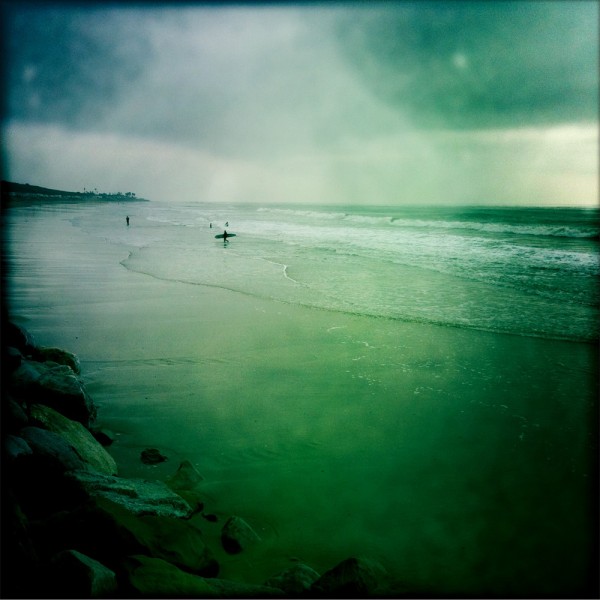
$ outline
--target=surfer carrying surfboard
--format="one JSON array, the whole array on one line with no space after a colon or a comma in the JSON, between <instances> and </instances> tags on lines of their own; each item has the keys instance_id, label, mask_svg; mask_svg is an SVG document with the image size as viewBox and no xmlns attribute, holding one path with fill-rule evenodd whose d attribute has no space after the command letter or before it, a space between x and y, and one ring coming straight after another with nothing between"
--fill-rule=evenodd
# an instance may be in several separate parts
<instances>
[{"instance_id":1,"label":"surfer carrying surfboard","mask_svg":"<svg viewBox=\"0 0 600 600\"><path fill-rule=\"evenodd\" d=\"M234 233L228 233L225 229L223 233L224 234L219 234L215 235L215 238L218 239L223 239L224 241L228 241L228 238L234 237L237 235Z\"/></svg>"}]
</instances>

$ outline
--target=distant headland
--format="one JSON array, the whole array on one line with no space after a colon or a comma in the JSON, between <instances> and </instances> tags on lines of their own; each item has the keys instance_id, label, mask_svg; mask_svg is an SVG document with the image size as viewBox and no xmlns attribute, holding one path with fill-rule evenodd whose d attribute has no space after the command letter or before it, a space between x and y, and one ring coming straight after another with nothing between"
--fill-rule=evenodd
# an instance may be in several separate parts
<instances>
[{"instance_id":1,"label":"distant headland","mask_svg":"<svg viewBox=\"0 0 600 600\"><path fill-rule=\"evenodd\" d=\"M52 189L28 184L15 183L1 180L1 194L3 199L13 199L17 200L24 199L32 200L41 199L46 200L51 198L75 201L99 200L118 201L147 201L147 199L141 198L132 192L102 193L95 188L92 190L86 190L85 187L83 192L76 192Z\"/></svg>"}]
</instances>

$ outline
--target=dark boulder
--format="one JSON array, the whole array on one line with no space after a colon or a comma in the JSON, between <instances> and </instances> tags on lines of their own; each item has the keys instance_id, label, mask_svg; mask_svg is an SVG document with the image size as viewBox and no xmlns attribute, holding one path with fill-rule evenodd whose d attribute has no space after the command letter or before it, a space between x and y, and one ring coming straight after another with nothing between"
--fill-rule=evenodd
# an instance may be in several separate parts
<instances>
[{"instance_id":1,"label":"dark boulder","mask_svg":"<svg viewBox=\"0 0 600 600\"><path fill-rule=\"evenodd\" d=\"M143 463L150 465L158 464L167 460L167 457L161 454L159 450L155 448L147 448L141 452L140 458Z\"/></svg>"},{"instance_id":2,"label":"dark boulder","mask_svg":"<svg viewBox=\"0 0 600 600\"><path fill-rule=\"evenodd\" d=\"M11 372L17 369L21 365L23 358L21 352L17 348L9 347L5 348L3 356L5 361L5 365L8 371Z\"/></svg>"},{"instance_id":3,"label":"dark boulder","mask_svg":"<svg viewBox=\"0 0 600 600\"><path fill-rule=\"evenodd\" d=\"M8 395L7 398L3 399L4 409L2 416L5 420L6 431L12 432L16 432L29 424L29 419L24 409L21 404Z\"/></svg>"},{"instance_id":4,"label":"dark boulder","mask_svg":"<svg viewBox=\"0 0 600 600\"><path fill-rule=\"evenodd\" d=\"M102 446L107 447L113 444L116 438L115 434L111 431L105 428L95 428L93 427L89 430L94 437Z\"/></svg>"},{"instance_id":5,"label":"dark boulder","mask_svg":"<svg viewBox=\"0 0 600 600\"><path fill-rule=\"evenodd\" d=\"M140 555L129 556L123 563L129 595L136 597L183 598L193 598L218 597L205 578L184 571L162 559Z\"/></svg>"},{"instance_id":6,"label":"dark boulder","mask_svg":"<svg viewBox=\"0 0 600 600\"><path fill-rule=\"evenodd\" d=\"M221 539L222 545L225 551L230 554L236 554L253 546L262 540L258 535L246 521L241 518L236 516L231 516L223 526L221 533Z\"/></svg>"},{"instance_id":7,"label":"dark boulder","mask_svg":"<svg viewBox=\"0 0 600 600\"><path fill-rule=\"evenodd\" d=\"M82 460L95 470L106 475L116 475L118 469L115 461L102 446L81 423L69 419L48 406L36 404L30 407L30 418L33 423L59 435L69 444L73 447Z\"/></svg>"},{"instance_id":8,"label":"dark boulder","mask_svg":"<svg viewBox=\"0 0 600 600\"><path fill-rule=\"evenodd\" d=\"M10 482L26 513L33 518L41 518L61 509L70 508L77 504L79 497L65 479L65 472L90 468L73 449L60 435L40 428L28 426L21 430L22 437L32 451L31 453L21 453L10 463Z\"/></svg>"},{"instance_id":9,"label":"dark boulder","mask_svg":"<svg viewBox=\"0 0 600 600\"><path fill-rule=\"evenodd\" d=\"M311 594L324 597L358 597L363 598L381 595L387 584L387 574L384 568L378 563L369 559L352 557L343 561L325 573L311 585Z\"/></svg>"},{"instance_id":10,"label":"dark boulder","mask_svg":"<svg viewBox=\"0 0 600 600\"><path fill-rule=\"evenodd\" d=\"M172 489L176 491L191 491L204 479L189 460L183 460L181 463L176 473L171 477L167 479L167 485Z\"/></svg>"},{"instance_id":11,"label":"dark boulder","mask_svg":"<svg viewBox=\"0 0 600 600\"><path fill-rule=\"evenodd\" d=\"M36 346L33 336L25 329L14 323L10 322L7 323L5 331L3 332L5 345L12 347L17 348L23 356L27 356L35 352Z\"/></svg>"},{"instance_id":12,"label":"dark boulder","mask_svg":"<svg viewBox=\"0 0 600 600\"><path fill-rule=\"evenodd\" d=\"M47 520L45 526L45 538L55 544L54 551L62 549L76 549L95 558L118 573L121 558L133 554L140 554L156 557L170 562L183 570L203 576L213 577L218 574L219 566L203 539L200 531L189 521L173 517L135 514L120 505L105 498L98 497L89 499L74 510L55 515L52 519Z\"/></svg>"},{"instance_id":13,"label":"dark boulder","mask_svg":"<svg viewBox=\"0 0 600 600\"><path fill-rule=\"evenodd\" d=\"M33 359L39 362L46 362L50 361L62 365L68 366L75 374L79 375L81 371L80 362L76 355L63 349L51 347L39 347L34 350L32 354Z\"/></svg>"},{"instance_id":14,"label":"dark boulder","mask_svg":"<svg viewBox=\"0 0 600 600\"><path fill-rule=\"evenodd\" d=\"M216 597L221 598L280 598L285 597L283 590L264 585L257 585L222 579L207 579L207 581L213 590Z\"/></svg>"},{"instance_id":15,"label":"dark boulder","mask_svg":"<svg viewBox=\"0 0 600 600\"><path fill-rule=\"evenodd\" d=\"M5 456L9 461L13 461L28 455L32 455L33 453L32 449L24 439L20 437L12 435L7 435L3 441Z\"/></svg>"},{"instance_id":16,"label":"dark boulder","mask_svg":"<svg viewBox=\"0 0 600 600\"><path fill-rule=\"evenodd\" d=\"M313 583L320 577L319 573L304 563L297 563L282 572L268 579L264 584L268 586L281 589L287 596L300 596L308 593Z\"/></svg>"},{"instance_id":17,"label":"dark boulder","mask_svg":"<svg viewBox=\"0 0 600 600\"><path fill-rule=\"evenodd\" d=\"M3 486L2 495L2 571L1 586L2 598L42 598L44 592L41 588L38 575L41 571L41 562L37 546L32 539L30 524L12 491Z\"/></svg>"},{"instance_id":18,"label":"dark boulder","mask_svg":"<svg viewBox=\"0 0 600 600\"><path fill-rule=\"evenodd\" d=\"M62 552L55 556L51 562L49 576L50 590L56 593L52 595L61 598L105 598L113 596L117 590L117 581L115 572L105 566L96 560L75 550L70 549Z\"/></svg>"},{"instance_id":19,"label":"dark boulder","mask_svg":"<svg viewBox=\"0 0 600 600\"><path fill-rule=\"evenodd\" d=\"M38 427L28 426L21 430L21 435L33 452L32 451L33 458L37 459L40 466L40 471L47 467L52 473L63 473L67 471L80 470L86 470L87 466L80 456L70 444L61 436L53 432Z\"/></svg>"},{"instance_id":20,"label":"dark boulder","mask_svg":"<svg viewBox=\"0 0 600 600\"><path fill-rule=\"evenodd\" d=\"M177 518L190 516L193 510L186 501L166 486L163 482L138 479L129 479L79 471L70 473L66 476L89 497L95 497L106 498L123 507L133 514L142 515L158 515Z\"/></svg>"},{"instance_id":21,"label":"dark boulder","mask_svg":"<svg viewBox=\"0 0 600 600\"><path fill-rule=\"evenodd\" d=\"M174 518L148 515L148 516L139 517L134 520L121 517L121 523L129 528L144 549L144 554L164 559L185 571L207 577L215 577L219 571L219 566L211 551L203 541L201 532L189 521Z\"/></svg>"},{"instance_id":22,"label":"dark boulder","mask_svg":"<svg viewBox=\"0 0 600 600\"><path fill-rule=\"evenodd\" d=\"M11 382L13 393L16 398L24 401L29 404L37 403L49 406L71 419L81 422L87 428L96 416L96 407L84 388L82 381L74 374L70 367L51 362L41 363L27 360L12 374Z\"/></svg>"}]
</instances>

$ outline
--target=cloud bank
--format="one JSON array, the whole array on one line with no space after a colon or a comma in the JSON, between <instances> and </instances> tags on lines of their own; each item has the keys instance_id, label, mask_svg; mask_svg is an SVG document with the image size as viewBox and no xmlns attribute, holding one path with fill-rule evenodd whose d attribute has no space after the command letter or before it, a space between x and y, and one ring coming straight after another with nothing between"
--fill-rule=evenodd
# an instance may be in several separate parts
<instances>
[{"instance_id":1,"label":"cloud bank","mask_svg":"<svg viewBox=\"0 0 600 600\"><path fill-rule=\"evenodd\" d=\"M597 200L597 30L597 4L584 2L390 3L368 5L254 5L250 7L202 5L74 8L67 6L26 5L6 12L7 93L3 121L5 161L8 175L13 180L69 189L98 188L107 191L134 191L139 195L160 200L347 203L594 204Z\"/></svg>"}]
</instances>

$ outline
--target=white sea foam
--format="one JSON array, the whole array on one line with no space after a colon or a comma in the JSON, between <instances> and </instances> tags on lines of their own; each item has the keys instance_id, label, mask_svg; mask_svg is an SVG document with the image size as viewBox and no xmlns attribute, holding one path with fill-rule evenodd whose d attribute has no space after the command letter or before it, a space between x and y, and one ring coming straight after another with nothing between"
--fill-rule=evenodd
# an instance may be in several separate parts
<instances>
[{"instance_id":1,"label":"white sea foam","mask_svg":"<svg viewBox=\"0 0 600 600\"><path fill-rule=\"evenodd\" d=\"M307 210L303 208L201 205L182 206L151 203L132 219L132 228L104 231L105 238L137 247L124 266L157 277L189 283L217 286L285 302L374 316L565 339L597 339L600 264L597 241L586 236L597 228L597 214L581 212L530 211L513 209L489 211L462 209L460 220L450 211L430 209L407 211L380 209ZM227 230L238 235L225 249L213 236L228 222Z\"/></svg>"}]
</instances>

